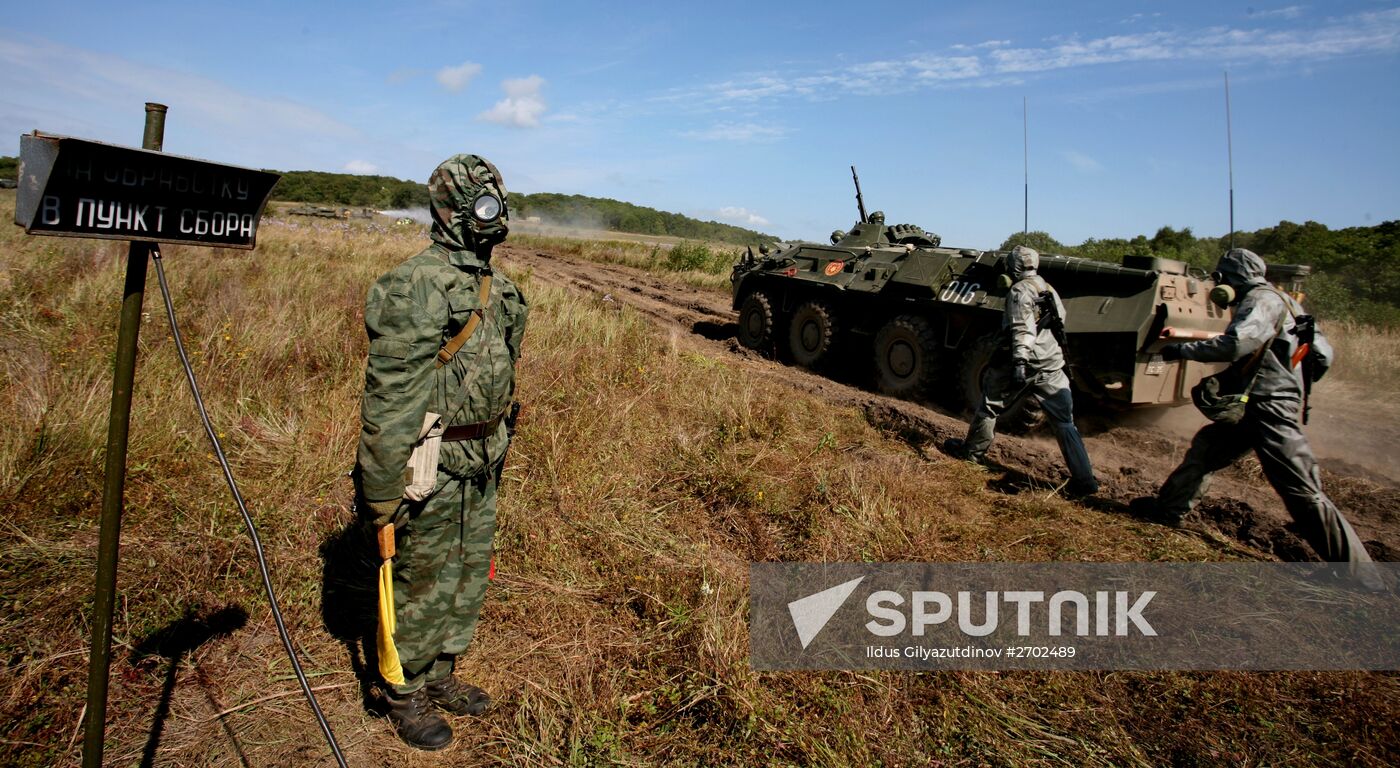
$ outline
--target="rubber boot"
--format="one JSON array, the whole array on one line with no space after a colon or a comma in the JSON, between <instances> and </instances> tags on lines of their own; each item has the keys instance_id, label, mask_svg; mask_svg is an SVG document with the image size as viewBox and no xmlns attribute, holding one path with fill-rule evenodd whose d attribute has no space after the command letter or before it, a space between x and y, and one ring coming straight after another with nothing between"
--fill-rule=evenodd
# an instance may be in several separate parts
<instances>
[{"instance_id":1,"label":"rubber boot","mask_svg":"<svg viewBox=\"0 0 1400 768\"><path fill-rule=\"evenodd\" d=\"M1171 528L1182 528L1184 516L1175 515L1163 509L1156 496L1147 496L1132 499L1129 503L1129 513L1135 517L1145 521L1162 525Z\"/></svg>"},{"instance_id":2,"label":"rubber boot","mask_svg":"<svg viewBox=\"0 0 1400 768\"><path fill-rule=\"evenodd\" d=\"M1066 495L1075 499L1083 498L1095 495L1099 491L1100 485L1096 478L1091 477L1087 479L1072 479L1067 483L1065 491Z\"/></svg>"},{"instance_id":3,"label":"rubber boot","mask_svg":"<svg viewBox=\"0 0 1400 768\"><path fill-rule=\"evenodd\" d=\"M409 694L397 695L391 691L386 691L386 699L389 707L388 716L402 741L412 747L423 750L434 751L447 747L453 740L452 730L444 718L435 711L425 687Z\"/></svg>"},{"instance_id":4,"label":"rubber boot","mask_svg":"<svg viewBox=\"0 0 1400 768\"><path fill-rule=\"evenodd\" d=\"M424 688L430 700L440 708L454 715L477 715L485 711L491 705L491 699L485 691L475 686L461 683L454 677L450 675L442 680L428 683Z\"/></svg>"},{"instance_id":5,"label":"rubber boot","mask_svg":"<svg viewBox=\"0 0 1400 768\"><path fill-rule=\"evenodd\" d=\"M985 454L975 454L970 451L965 440L958 438L945 439L941 446L944 453L954 458L983 466L988 464Z\"/></svg>"}]
</instances>

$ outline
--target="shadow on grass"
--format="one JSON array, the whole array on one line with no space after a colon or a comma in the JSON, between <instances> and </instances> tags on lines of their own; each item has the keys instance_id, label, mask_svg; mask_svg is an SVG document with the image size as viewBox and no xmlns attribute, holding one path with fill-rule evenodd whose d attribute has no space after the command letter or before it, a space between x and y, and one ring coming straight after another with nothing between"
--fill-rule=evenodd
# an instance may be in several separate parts
<instances>
[{"instance_id":1,"label":"shadow on grass","mask_svg":"<svg viewBox=\"0 0 1400 768\"><path fill-rule=\"evenodd\" d=\"M322 595L322 617L327 632L345 646L354 673L358 681L363 704L367 713L380 714L374 692L378 666L375 639L378 617L378 572L381 564L375 544L366 526L352 520L346 526L330 535L319 547L323 562Z\"/></svg>"},{"instance_id":2,"label":"shadow on grass","mask_svg":"<svg viewBox=\"0 0 1400 768\"><path fill-rule=\"evenodd\" d=\"M133 664L149 667L159 663L157 659L164 660L166 668L163 684L140 765L144 768L154 765L165 723L169 716L171 702L178 675L180 664L198 648L211 640L229 635L246 626L248 613L241 606L227 606L215 610L199 607L189 607L182 618L159 630L137 644L134 649ZM243 766L251 766L236 735L221 717L220 722ZM205 676L196 669L195 680L217 712L220 708Z\"/></svg>"}]
</instances>

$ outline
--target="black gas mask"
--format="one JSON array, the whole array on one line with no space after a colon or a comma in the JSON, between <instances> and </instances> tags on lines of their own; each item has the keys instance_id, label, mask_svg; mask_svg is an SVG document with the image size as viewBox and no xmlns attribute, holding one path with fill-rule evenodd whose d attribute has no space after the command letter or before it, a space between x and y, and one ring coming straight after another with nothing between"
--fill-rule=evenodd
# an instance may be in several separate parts
<instances>
[{"instance_id":1,"label":"black gas mask","mask_svg":"<svg viewBox=\"0 0 1400 768\"><path fill-rule=\"evenodd\" d=\"M508 213L504 192L496 189L494 185L489 185L482 188L472 201L468 215L464 217L464 239L479 246L490 247L504 240L508 232Z\"/></svg>"}]
</instances>

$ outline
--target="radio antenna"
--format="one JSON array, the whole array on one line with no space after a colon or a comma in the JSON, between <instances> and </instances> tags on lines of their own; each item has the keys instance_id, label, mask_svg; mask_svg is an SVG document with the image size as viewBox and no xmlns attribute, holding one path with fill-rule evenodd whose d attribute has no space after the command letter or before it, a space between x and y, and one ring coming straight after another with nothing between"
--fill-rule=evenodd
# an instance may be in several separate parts
<instances>
[{"instance_id":1,"label":"radio antenna","mask_svg":"<svg viewBox=\"0 0 1400 768\"><path fill-rule=\"evenodd\" d=\"M1025 96L1023 96L1023 166L1024 176L1023 199L1023 234L1028 233L1028 114L1027 101Z\"/></svg>"},{"instance_id":2,"label":"radio antenna","mask_svg":"<svg viewBox=\"0 0 1400 768\"><path fill-rule=\"evenodd\" d=\"M1234 249L1235 224L1234 219L1233 176L1233 162L1231 119L1228 71L1224 75L1225 99L1227 126L1227 157L1229 180L1229 248Z\"/></svg>"}]
</instances>

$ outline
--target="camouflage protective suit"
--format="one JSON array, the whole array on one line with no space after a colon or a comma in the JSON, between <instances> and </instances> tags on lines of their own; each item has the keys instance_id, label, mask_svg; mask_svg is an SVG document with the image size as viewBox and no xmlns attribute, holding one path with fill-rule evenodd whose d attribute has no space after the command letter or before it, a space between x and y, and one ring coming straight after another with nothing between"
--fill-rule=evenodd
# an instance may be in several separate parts
<instances>
[{"instance_id":1,"label":"camouflage protective suit","mask_svg":"<svg viewBox=\"0 0 1400 768\"><path fill-rule=\"evenodd\" d=\"M369 292L364 315L369 345L356 473L359 492L377 527L394 521L398 532L393 585L397 623L394 637L406 684L390 686L399 695L450 676L454 658L468 648L486 589L495 525L497 481L510 436L503 415L511 405L527 312L525 298L509 279L489 267L491 246L505 236L506 192L499 173L490 163L474 155L455 155L436 169L429 183L433 221L430 247L378 278ZM479 425L501 419L486 437L443 443L435 491L422 502L404 501L405 471L410 453L429 411L442 415L446 426ZM439 369L435 364L438 351L479 311L481 322L452 360ZM472 203L485 191L501 201L500 221L488 226L472 217ZM480 278L493 275L485 308L479 298Z\"/></svg>"},{"instance_id":2,"label":"camouflage protective suit","mask_svg":"<svg viewBox=\"0 0 1400 768\"><path fill-rule=\"evenodd\" d=\"M1038 324L1036 302L1041 293L1049 291L1061 319L1065 318L1065 309L1057 293L1037 274L1039 259L1038 251L1019 245L1007 256L1007 268L1013 283L1008 293L1003 319L1003 327L1009 336L1010 360L994 355L992 364L985 369L981 382L983 398L961 447L971 459L982 460L994 439L997 418L1021 398L1036 394L1051 424L1071 477L1071 491L1078 493L1093 493L1098 486L1082 439L1074 423L1069 379L1065 373L1063 353L1051 330ZM1023 366L1027 379L1024 386L1016 386L1012 371L1019 365Z\"/></svg>"},{"instance_id":3,"label":"camouflage protective suit","mask_svg":"<svg viewBox=\"0 0 1400 768\"><path fill-rule=\"evenodd\" d=\"M1303 366L1292 367L1291 360L1298 347L1294 317L1305 313L1293 298L1269 286L1265 279L1266 264L1259 256L1245 249L1233 249L1221 258L1217 270L1225 284L1234 289L1238 303L1232 319L1223 334L1212 339L1178 345L1165 357L1208 362L1235 363L1231 370L1242 375L1257 351L1268 345L1259 362L1258 375L1243 417L1237 424L1214 422L1198 431L1180 466L1167 479L1157 495L1158 516L1176 523L1206 494L1213 473L1228 466L1253 449L1265 474L1310 545L1326 560L1359 563L1371 561L1356 533L1322 489L1317 461L1299 426L1303 392ZM1320 330L1316 332L1312 348L1318 355L1318 375L1330 365L1333 352Z\"/></svg>"}]
</instances>

